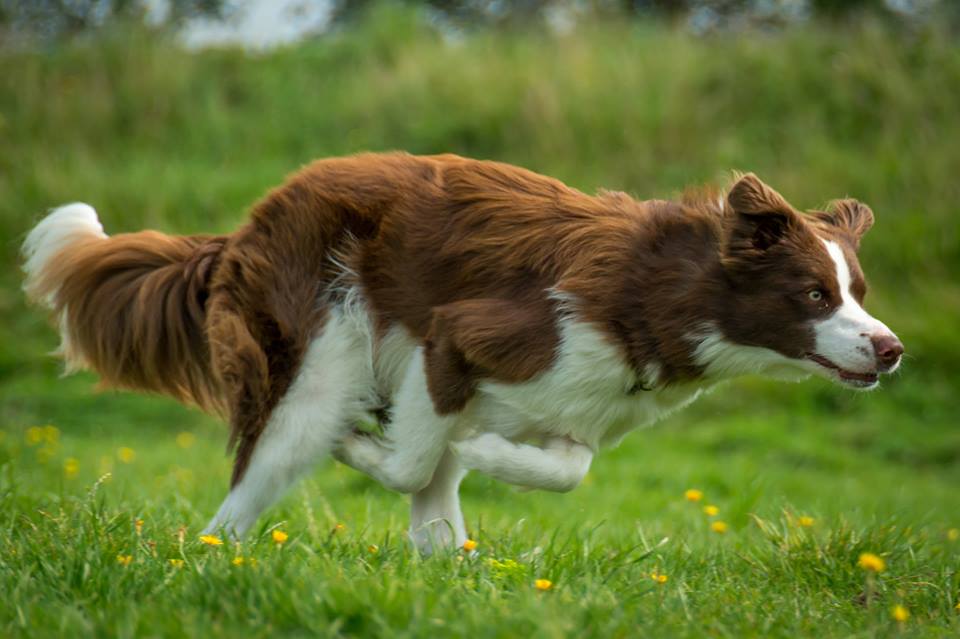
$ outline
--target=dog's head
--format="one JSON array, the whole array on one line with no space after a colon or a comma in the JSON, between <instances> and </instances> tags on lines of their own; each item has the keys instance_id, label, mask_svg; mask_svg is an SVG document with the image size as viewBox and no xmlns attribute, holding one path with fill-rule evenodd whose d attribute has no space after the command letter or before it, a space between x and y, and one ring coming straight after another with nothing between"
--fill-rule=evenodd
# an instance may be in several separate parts
<instances>
[{"instance_id":1,"label":"dog's head","mask_svg":"<svg viewBox=\"0 0 960 639\"><path fill-rule=\"evenodd\" d=\"M824 211L803 214L794 209L783 197L750 173L740 178L730 189L725 202L725 235L721 261L724 281L721 294L729 299L717 301L718 325L726 341L751 348L750 352L774 351L776 362L863 390L877 386L879 374L893 372L899 364L904 346L889 328L862 308L867 286L857 258L860 239L873 223L873 214L869 207L853 199L834 200Z\"/></svg>"}]
</instances>

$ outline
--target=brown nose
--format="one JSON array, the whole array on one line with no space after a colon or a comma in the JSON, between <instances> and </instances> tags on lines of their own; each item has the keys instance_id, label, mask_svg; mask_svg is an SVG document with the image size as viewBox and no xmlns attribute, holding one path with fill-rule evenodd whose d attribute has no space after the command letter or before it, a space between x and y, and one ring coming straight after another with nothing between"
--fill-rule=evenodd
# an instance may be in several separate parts
<instances>
[{"instance_id":1,"label":"brown nose","mask_svg":"<svg viewBox=\"0 0 960 639\"><path fill-rule=\"evenodd\" d=\"M904 347L898 338L892 333L876 334L870 337L873 345L878 363L882 368L887 369L895 365L904 351Z\"/></svg>"}]
</instances>

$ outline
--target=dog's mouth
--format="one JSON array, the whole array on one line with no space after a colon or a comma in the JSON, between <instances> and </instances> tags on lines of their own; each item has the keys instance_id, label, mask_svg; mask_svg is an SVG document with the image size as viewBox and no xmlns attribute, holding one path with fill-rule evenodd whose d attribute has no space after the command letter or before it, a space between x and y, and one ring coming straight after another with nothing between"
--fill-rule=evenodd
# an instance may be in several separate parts
<instances>
[{"instance_id":1,"label":"dog's mouth","mask_svg":"<svg viewBox=\"0 0 960 639\"><path fill-rule=\"evenodd\" d=\"M830 371L842 382L848 385L858 388L868 388L877 384L879 380L879 372L869 372L865 373L850 371L837 365L825 357L817 354L807 354L807 359Z\"/></svg>"}]
</instances>

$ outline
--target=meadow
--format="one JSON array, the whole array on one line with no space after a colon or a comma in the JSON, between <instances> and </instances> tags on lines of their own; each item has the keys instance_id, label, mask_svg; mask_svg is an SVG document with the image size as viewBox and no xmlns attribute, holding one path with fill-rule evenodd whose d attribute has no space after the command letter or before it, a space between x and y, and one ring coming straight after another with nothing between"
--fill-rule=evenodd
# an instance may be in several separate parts
<instances>
[{"instance_id":1,"label":"meadow","mask_svg":"<svg viewBox=\"0 0 960 639\"><path fill-rule=\"evenodd\" d=\"M960 47L945 29L895 30L874 22L702 36L647 23L582 25L567 35L478 31L445 39L407 13L384 10L354 29L258 55L233 49L186 53L161 34L122 28L36 51L0 51L0 627L0 636L237 637L283 636L658 637L942 637L960 633L960 386L957 364L960 348ZM315 157L385 149L457 153L518 163L586 190L621 189L643 197L670 197L689 184L725 181L732 169L753 170L802 209L850 194L872 205L878 222L865 239L860 257L871 285L866 307L899 333L909 354L900 372L873 393L855 393L815 379L798 385L748 379L724 385L685 411L599 455L584 485L567 495L521 492L479 476L469 476L461 490L474 549L421 559L405 541L407 499L332 461L320 467L266 514L243 544L207 545L197 536L227 490L230 465L222 423L164 398L97 390L95 375L60 376L55 333L21 295L17 250L27 230L51 206L79 199L95 205L109 234L151 227L170 233L226 232L240 224L250 204L289 172Z\"/></svg>"}]
</instances>

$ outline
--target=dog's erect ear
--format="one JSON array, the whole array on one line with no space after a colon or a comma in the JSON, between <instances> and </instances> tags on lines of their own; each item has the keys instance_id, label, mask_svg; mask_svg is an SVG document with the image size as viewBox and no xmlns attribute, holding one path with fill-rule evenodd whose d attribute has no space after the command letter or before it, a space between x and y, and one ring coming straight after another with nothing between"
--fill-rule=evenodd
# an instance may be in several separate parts
<instances>
[{"instance_id":1,"label":"dog's erect ear","mask_svg":"<svg viewBox=\"0 0 960 639\"><path fill-rule=\"evenodd\" d=\"M858 248L860 239L874 225L874 215L870 207L855 199L849 198L831 201L825 212L817 212L813 215L819 220L846 232L853 241L855 248Z\"/></svg>"},{"instance_id":2,"label":"dog's erect ear","mask_svg":"<svg viewBox=\"0 0 960 639\"><path fill-rule=\"evenodd\" d=\"M739 178L731 188L727 196L727 201L732 212L731 225L727 250L731 254L747 251L753 253L762 252L779 242L793 225L800 223L799 216L790 204L776 191L764 183L751 172Z\"/></svg>"}]
</instances>

